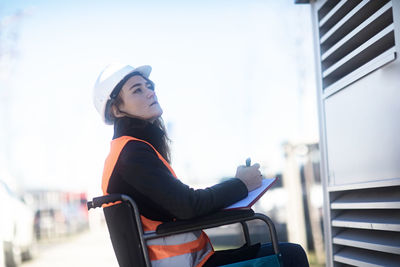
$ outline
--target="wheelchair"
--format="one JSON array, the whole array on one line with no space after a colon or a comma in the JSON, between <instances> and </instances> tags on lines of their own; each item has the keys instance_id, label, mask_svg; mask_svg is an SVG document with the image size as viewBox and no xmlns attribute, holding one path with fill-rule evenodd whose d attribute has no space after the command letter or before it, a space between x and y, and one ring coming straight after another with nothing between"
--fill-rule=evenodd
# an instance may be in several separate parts
<instances>
[{"instance_id":1,"label":"wheelchair","mask_svg":"<svg viewBox=\"0 0 400 267\"><path fill-rule=\"evenodd\" d=\"M157 238L172 235L198 230L202 230L235 223L241 223L246 244L251 244L250 236L248 226L246 222L257 219L263 221L268 227L274 251L275 254L264 257L269 266L282 266L281 254L279 250L276 229L271 219L265 215L257 213L250 209L242 210L223 210L204 216L189 220L179 220L171 222L165 222L158 226L155 232L147 233L143 232L142 225L138 208L136 204L132 198L123 194L112 194L104 196L96 197L87 202L88 210L96 208L103 207L106 222L115 254L120 267L130 267L137 266L152 267L147 250L146 241ZM253 264L249 261L248 263L242 262L225 265L230 267L243 266L261 266ZM113 205L104 206L104 205L113 203Z\"/></svg>"}]
</instances>

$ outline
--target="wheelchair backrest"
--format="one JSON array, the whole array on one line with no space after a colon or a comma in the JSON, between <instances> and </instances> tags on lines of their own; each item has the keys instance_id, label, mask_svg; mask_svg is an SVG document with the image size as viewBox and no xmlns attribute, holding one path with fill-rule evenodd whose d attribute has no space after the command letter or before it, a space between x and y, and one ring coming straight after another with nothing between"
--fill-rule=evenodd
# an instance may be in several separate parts
<instances>
[{"instance_id":1,"label":"wheelchair backrest","mask_svg":"<svg viewBox=\"0 0 400 267\"><path fill-rule=\"evenodd\" d=\"M103 208L104 213L112 244L120 267L145 266L145 263L143 253L143 248L141 247L138 226L134 218L133 210L128 202L124 202Z\"/></svg>"}]
</instances>

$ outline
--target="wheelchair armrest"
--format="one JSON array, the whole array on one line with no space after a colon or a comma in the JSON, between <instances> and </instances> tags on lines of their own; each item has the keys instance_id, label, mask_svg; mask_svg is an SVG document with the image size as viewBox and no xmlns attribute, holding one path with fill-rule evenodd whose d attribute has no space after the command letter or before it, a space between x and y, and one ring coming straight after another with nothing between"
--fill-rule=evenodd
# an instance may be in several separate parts
<instances>
[{"instance_id":1,"label":"wheelchair armrest","mask_svg":"<svg viewBox=\"0 0 400 267\"><path fill-rule=\"evenodd\" d=\"M213 213L205 216L199 217L189 220L182 220L171 222L167 222L163 223L157 227L156 232L158 235L169 234L175 233L174 234L197 230L202 229L212 228L220 226L234 223L244 221L254 215L254 211L250 209L244 210L224 210Z\"/></svg>"},{"instance_id":2,"label":"wheelchair armrest","mask_svg":"<svg viewBox=\"0 0 400 267\"><path fill-rule=\"evenodd\" d=\"M93 198L93 200L87 202L87 206L88 210L96 208L102 207L103 204L107 204L112 203L119 201L126 201L126 196L122 194L108 194L110 195L106 195Z\"/></svg>"}]
</instances>

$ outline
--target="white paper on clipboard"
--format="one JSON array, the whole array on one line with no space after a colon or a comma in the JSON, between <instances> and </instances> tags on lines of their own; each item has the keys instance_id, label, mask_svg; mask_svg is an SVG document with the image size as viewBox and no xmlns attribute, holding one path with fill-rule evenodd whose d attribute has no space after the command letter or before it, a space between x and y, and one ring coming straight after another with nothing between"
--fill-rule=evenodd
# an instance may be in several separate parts
<instances>
[{"instance_id":1,"label":"white paper on clipboard","mask_svg":"<svg viewBox=\"0 0 400 267\"><path fill-rule=\"evenodd\" d=\"M225 208L225 210L234 209L250 209L253 204L268 190L276 180L278 178L274 177L276 178L264 179L262 181L262 185L254 190L249 192L247 197Z\"/></svg>"}]
</instances>

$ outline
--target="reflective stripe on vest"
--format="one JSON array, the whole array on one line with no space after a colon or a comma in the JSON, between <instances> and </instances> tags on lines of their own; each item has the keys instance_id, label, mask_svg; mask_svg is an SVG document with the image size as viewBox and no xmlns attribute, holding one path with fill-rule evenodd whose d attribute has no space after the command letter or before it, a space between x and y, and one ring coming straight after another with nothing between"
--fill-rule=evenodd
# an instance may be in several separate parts
<instances>
[{"instance_id":1,"label":"reflective stripe on vest","mask_svg":"<svg viewBox=\"0 0 400 267\"><path fill-rule=\"evenodd\" d=\"M214 252L210 241L207 235L202 231L191 232L154 239L147 241L148 253L153 266L161 267L174 266L202 266ZM125 145L130 141L139 141L147 144L154 150L158 157L169 170L176 179L177 177L169 164L155 148L149 143L143 140L128 136L122 136L112 141L110 152L105 162L102 180L102 190L104 195L108 194L107 190L109 181L120 154ZM144 233L148 232L155 231L158 225L163 222L154 221L142 216L141 217Z\"/></svg>"}]
</instances>

